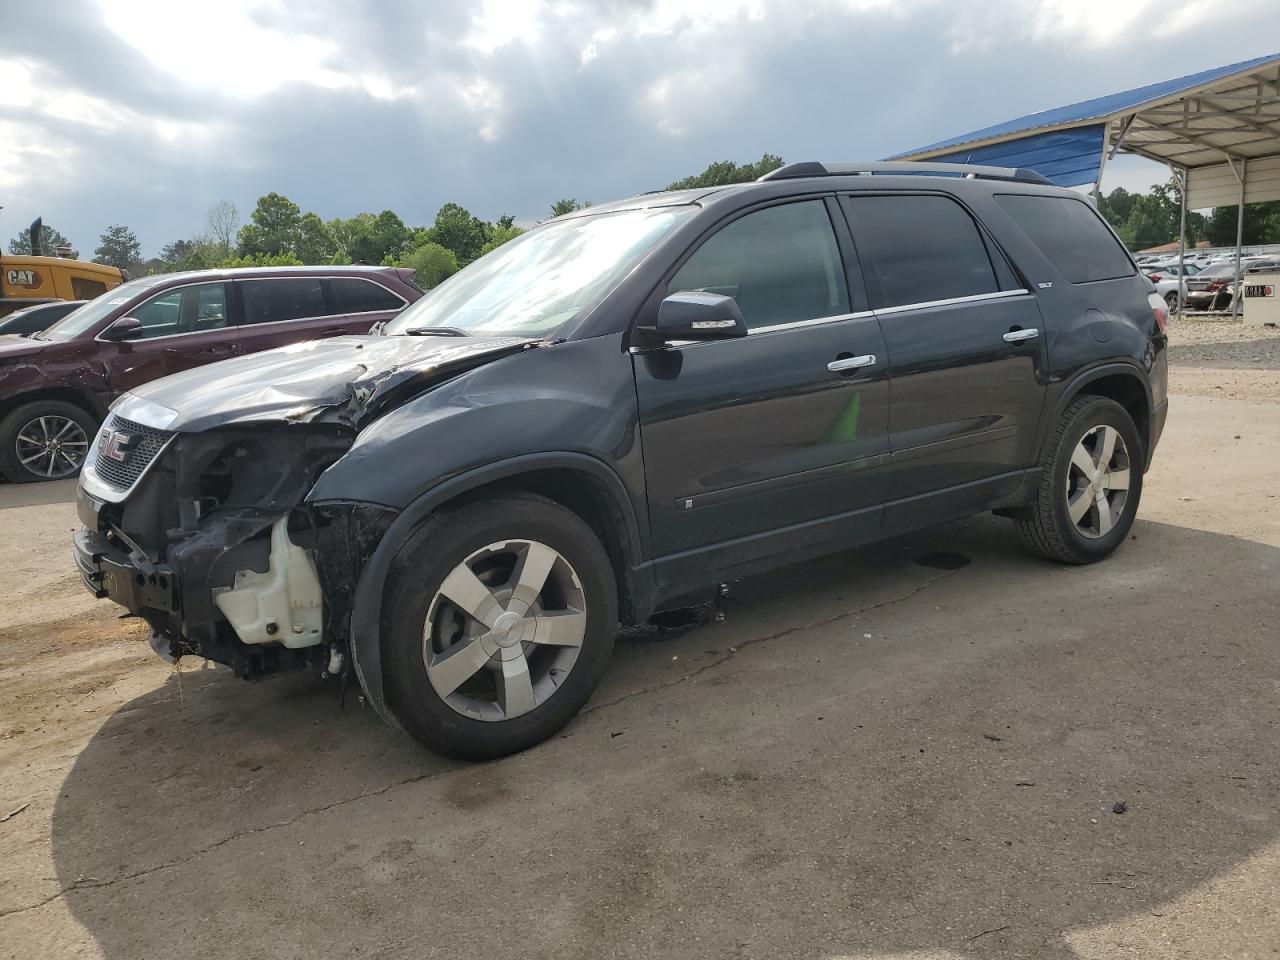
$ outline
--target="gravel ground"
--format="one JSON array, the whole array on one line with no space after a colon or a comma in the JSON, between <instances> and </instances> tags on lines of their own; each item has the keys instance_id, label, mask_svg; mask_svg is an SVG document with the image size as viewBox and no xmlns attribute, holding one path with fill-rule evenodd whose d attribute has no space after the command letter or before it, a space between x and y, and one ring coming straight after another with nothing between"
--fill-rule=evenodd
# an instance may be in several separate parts
<instances>
[{"instance_id":1,"label":"gravel ground","mask_svg":"<svg viewBox=\"0 0 1280 960\"><path fill-rule=\"evenodd\" d=\"M1244 325L1240 322L1173 318L1168 331L1170 339L1169 355L1170 363L1187 366L1213 367L1223 369L1255 369L1280 370L1280 329Z\"/></svg>"}]
</instances>

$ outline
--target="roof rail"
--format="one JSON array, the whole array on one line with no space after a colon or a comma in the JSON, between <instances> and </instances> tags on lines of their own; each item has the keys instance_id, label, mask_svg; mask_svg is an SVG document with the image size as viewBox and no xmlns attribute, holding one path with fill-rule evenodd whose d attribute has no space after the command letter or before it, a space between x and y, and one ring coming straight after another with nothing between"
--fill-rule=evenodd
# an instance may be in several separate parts
<instances>
[{"instance_id":1,"label":"roof rail","mask_svg":"<svg viewBox=\"0 0 1280 960\"><path fill-rule=\"evenodd\" d=\"M889 161L875 162L826 162L806 161L787 164L760 177L758 181L768 181L812 177L848 175L928 175L1011 181L1052 186L1053 182L1032 169L938 162Z\"/></svg>"}]
</instances>

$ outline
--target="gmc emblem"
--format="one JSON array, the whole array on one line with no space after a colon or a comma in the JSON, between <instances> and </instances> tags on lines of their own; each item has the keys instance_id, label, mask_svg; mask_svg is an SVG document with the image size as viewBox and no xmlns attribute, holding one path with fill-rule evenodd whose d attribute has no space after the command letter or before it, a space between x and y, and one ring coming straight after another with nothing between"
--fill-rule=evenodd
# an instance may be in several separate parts
<instances>
[{"instance_id":1,"label":"gmc emblem","mask_svg":"<svg viewBox=\"0 0 1280 960\"><path fill-rule=\"evenodd\" d=\"M132 435L122 431L111 429L104 432L100 448L102 455L121 463L126 460L129 450L129 446L133 439Z\"/></svg>"}]
</instances>

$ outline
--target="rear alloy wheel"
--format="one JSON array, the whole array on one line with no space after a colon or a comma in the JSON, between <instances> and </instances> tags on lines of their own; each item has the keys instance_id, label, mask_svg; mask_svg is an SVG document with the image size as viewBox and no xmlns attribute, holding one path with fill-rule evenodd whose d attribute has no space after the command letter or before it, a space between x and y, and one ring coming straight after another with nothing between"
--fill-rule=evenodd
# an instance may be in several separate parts
<instances>
[{"instance_id":1,"label":"rear alloy wheel","mask_svg":"<svg viewBox=\"0 0 1280 960\"><path fill-rule=\"evenodd\" d=\"M401 547L391 572L385 609L385 681L388 704L401 723L426 746L443 754L466 759L489 759L522 750L556 733L582 707L604 672L612 647L617 615L616 587L610 558L589 526L573 512L543 497L515 492L495 498L475 501L433 516Z\"/></svg>"},{"instance_id":2,"label":"rear alloy wheel","mask_svg":"<svg viewBox=\"0 0 1280 960\"><path fill-rule=\"evenodd\" d=\"M1171 314L1176 314L1180 311L1179 296L1177 291L1170 291L1165 294L1165 301Z\"/></svg>"},{"instance_id":3,"label":"rear alloy wheel","mask_svg":"<svg viewBox=\"0 0 1280 960\"><path fill-rule=\"evenodd\" d=\"M1035 552L1061 562L1081 564L1097 561L1109 555L1125 538L1134 520L1140 499L1145 458L1140 437L1129 413L1118 403L1105 397L1083 396L1069 405L1049 442L1041 470L1037 500L1015 519L1025 543Z\"/></svg>"},{"instance_id":4,"label":"rear alloy wheel","mask_svg":"<svg viewBox=\"0 0 1280 960\"><path fill-rule=\"evenodd\" d=\"M31 482L69 478L77 475L85 463L95 426L93 420L81 409L71 404L59 401L37 401L18 408L8 415L0 425L0 468L12 482Z\"/></svg>"}]
</instances>

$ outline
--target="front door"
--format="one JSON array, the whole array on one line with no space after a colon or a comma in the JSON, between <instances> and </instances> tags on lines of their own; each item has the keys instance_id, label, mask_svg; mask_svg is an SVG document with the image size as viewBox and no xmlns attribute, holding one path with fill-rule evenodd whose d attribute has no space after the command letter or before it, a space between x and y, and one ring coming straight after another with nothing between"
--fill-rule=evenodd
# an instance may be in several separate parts
<instances>
[{"instance_id":1,"label":"front door","mask_svg":"<svg viewBox=\"0 0 1280 960\"><path fill-rule=\"evenodd\" d=\"M679 268L646 309L668 294L684 290L707 290L735 297L751 334L740 339L676 345L635 354L634 361L653 544L660 586L705 580L707 571L739 569L765 557L807 551L877 527L887 464L888 379L886 349L876 319L866 311L860 282L850 285L833 222L848 241L834 201L815 198L774 205L746 213L711 235Z\"/></svg>"},{"instance_id":2,"label":"front door","mask_svg":"<svg viewBox=\"0 0 1280 960\"><path fill-rule=\"evenodd\" d=\"M1044 336L1036 298L1024 288L998 248L984 235L969 212L952 197L936 194L904 195L856 195L845 200L872 307L879 318L891 359L892 406L889 423L893 500L921 499L889 508L887 523L900 519L913 526L981 507L1018 484L1020 470L1031 465L1033 440L1043 400Z\"/></svg>"},{"instance_id":3,"label":"front door","mask_svg":"<svg viewBox=\"0 0 1280 960\"><path fill-rule=\"evenodd\" d=\"M139 320L142 326L131 339L120 342L102 342L100 352L112 392L116 395L142 384L179 371L227 358L236 354L234 319L229 310L226 282L216 281L169 288L128 311L128 315Z\"/></svg>"}]
</instances>

